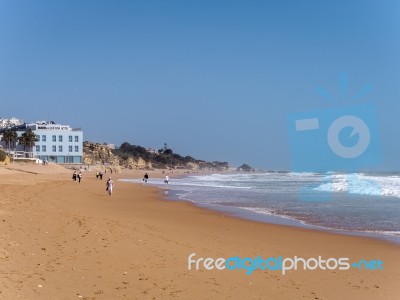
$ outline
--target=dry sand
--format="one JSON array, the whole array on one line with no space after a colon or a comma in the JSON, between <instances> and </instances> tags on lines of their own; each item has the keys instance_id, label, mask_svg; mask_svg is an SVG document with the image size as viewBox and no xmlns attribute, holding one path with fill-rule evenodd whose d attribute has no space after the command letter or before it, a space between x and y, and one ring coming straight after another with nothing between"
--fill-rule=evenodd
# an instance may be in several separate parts
<instances>
[{"instance_id":1,"label":"dry sand","mask_svg":"<svg viewBox=\"0 0 400 300\"><path fill-rule=\"evenodd\" d=\"M195 207L188 203L161 200L163 191L138 184L118 182L118 177L139 176L134 174L113 175L115 183L114 195L110 197L105 193L105 181L96 180L94 172L83 172L82 184L71 181L71 171L58 166L13 166L14 171L0 166L0 299L221 299L400 299L400 246L374 239L340 235L247 221ZM278 271L258 271L246 276L243 271L205 271L187 270L188 255L194 252L200 257L229 257L238 255L244 257L269 256L334 257L348 257L353 260L364 259L379 259L384 262L384 271L360 271L352 269L345 271L293 271L283 275Z\"/></svg>"}]
</instances>

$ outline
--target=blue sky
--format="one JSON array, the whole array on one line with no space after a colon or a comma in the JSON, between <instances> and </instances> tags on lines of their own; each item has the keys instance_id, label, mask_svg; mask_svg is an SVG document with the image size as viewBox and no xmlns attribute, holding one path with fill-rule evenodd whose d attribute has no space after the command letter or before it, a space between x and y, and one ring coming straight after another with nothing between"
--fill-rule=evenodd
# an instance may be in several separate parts
<instances>
[{"instance_id":1,"label":"blue sky","mask_svg":"<svg viewBox=\"0 0 400 300\"><path fill-rule=\"evenodd\" d=\"M191 1L0 1L0 117L18 117L28 121L48 119L82 128L86 140L119 144L125 141L158 149L165 142L178 153L208 160L228 161L235 166L244 163L268 169L291 169L291 156L287 120L287 114L366 103L376 103L382 161L376 168L384 170L400 170L400 141L398 136L400 125L400 5L397 1ZM372 86L372 91L355 102L352 98L366 83ZM344 72L348 75L346 95L340 96L339 76ZM333 101L328 101L316 92L317 86L322 86L332 95Z\"/></svg>"}]
</instances>

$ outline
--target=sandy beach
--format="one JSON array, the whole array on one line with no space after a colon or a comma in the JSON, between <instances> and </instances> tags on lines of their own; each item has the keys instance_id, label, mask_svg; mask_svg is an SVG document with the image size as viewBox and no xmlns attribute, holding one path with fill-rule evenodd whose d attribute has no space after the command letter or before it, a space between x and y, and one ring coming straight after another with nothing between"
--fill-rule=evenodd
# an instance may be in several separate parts
<instances>
[{"instance_id":1,"label":"sandy beach","mask_svg":"<svg viewBox=\"0 0 400 300\"><path fill-rule=\"evenodd\" d=\"M386 299L400 299L400 246L380 240L362 237L348 236L248 221L193 206L189 203L163 200L163 190L139 184L119 182L118 178L142 177L142 173L128 172L112 175L115 183L115 189L112 197L107 196L105 188L106 180L97 180L94 172L83 172L82 183L73 182L71 178L72 171L56 165L38 166L15 164L11 166L0 166L0 261L1 265L0 299ZM258 270L247 276L243 270L188 270L188 256L195 252L197 257L276 257L349 257L353 261L364 259L383 261L384 270L306 270L288 271L284 276L280 271ZM150 177L158 176L150 172Z\"/></svg>"}]
</instances>

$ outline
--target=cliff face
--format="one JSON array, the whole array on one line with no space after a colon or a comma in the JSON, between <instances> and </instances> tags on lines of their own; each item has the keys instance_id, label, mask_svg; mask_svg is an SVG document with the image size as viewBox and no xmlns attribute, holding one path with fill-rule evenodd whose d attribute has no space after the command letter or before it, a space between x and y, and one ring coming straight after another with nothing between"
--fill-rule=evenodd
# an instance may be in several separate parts
<instances>
[{"instance_id":1,"label":"cliff face","mask_svg":"<svg viewBox=\"0 0 400 300\"><path fill-rule=\"evenodd\" d=\"M121 159L118 155L114 154L112 149L105 145L100 144L91 142L84 142L83 146L84 152L84 164L93 165L99 164L102 165L111 165L113 169L119 169L116 167L123 167L131 169L151 169L152 167L151 163L147 162L141 158L128 157L125 159Z\"/></svg>"},{"instance_id":2,"label":"cliff face","mask_svg":"<svg viewBox=\"0 0 400 300\"><path fill-rule=\"evenodd\" d=\"M84 142L83 146L83 150L84 154L83 163L88 165L99 164L104 164L119 165L120 163L118 156L114 155L109 147L106 146L101 144L89 142Z\"/></svg>"},{"instance_id":3,"label":"cliff face","mask_svg":"<svg viewBox=\"0 0 400 300\"><path fill-rule=\"evenodd\" d=\"M171 149L161 149L157 152L151 152L140 146L131 145L128 143L123 143L119 149L115 150L110 149L108 146L91 142L84 142L84 164L91 165L98 165L111 166L115 170L121 167L132 169L147 169L149 170L154 168L161 169L186 169L194 171L203 170L221 171L226 170L230 167L227 162L208 162L200 160L197 160L189 156L183 157L177 154L173 153Z\"/></svg>"},{"instance_id":4,"label":"cliff face","mask_svg":"<svg viewBox=\"0 0 400 300\"><path fill-rule=\"evenodd\" d=\"M151 163L150 162L146 162L144 159L140 158L140 157L135 160L135 159L131 157L127 157L129 158L121 162L123 167L131 169L151 169L152 167Z\"/></svg>"}]
</instances>

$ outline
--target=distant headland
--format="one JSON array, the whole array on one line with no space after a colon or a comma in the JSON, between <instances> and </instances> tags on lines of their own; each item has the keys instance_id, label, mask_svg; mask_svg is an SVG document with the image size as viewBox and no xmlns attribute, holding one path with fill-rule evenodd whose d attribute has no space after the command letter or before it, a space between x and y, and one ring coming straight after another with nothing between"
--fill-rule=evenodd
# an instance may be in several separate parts
<instances>
[{"instance_id":1,"label":"distant headland","mask_svg":"<svg viewBox=\"0 0 400 300\"><path fill-rule=\"evenodd\" d=\"M132 145L127 142L122 143L118 148L111 144L106 143L102 144L88 141L84 141L83 146L84 157L83 162L86 165L100 165L109 166L118 171L118 168L123 168L143 170L161 169L172 170L207 171L233 171L237 168L232 168L228 162L222 162L218 161L208 162L204 160L196 159L190 156L182 156L172 151L166 144L160 149L145 148L138 145Z\"/></svg>"}]
</instances>

